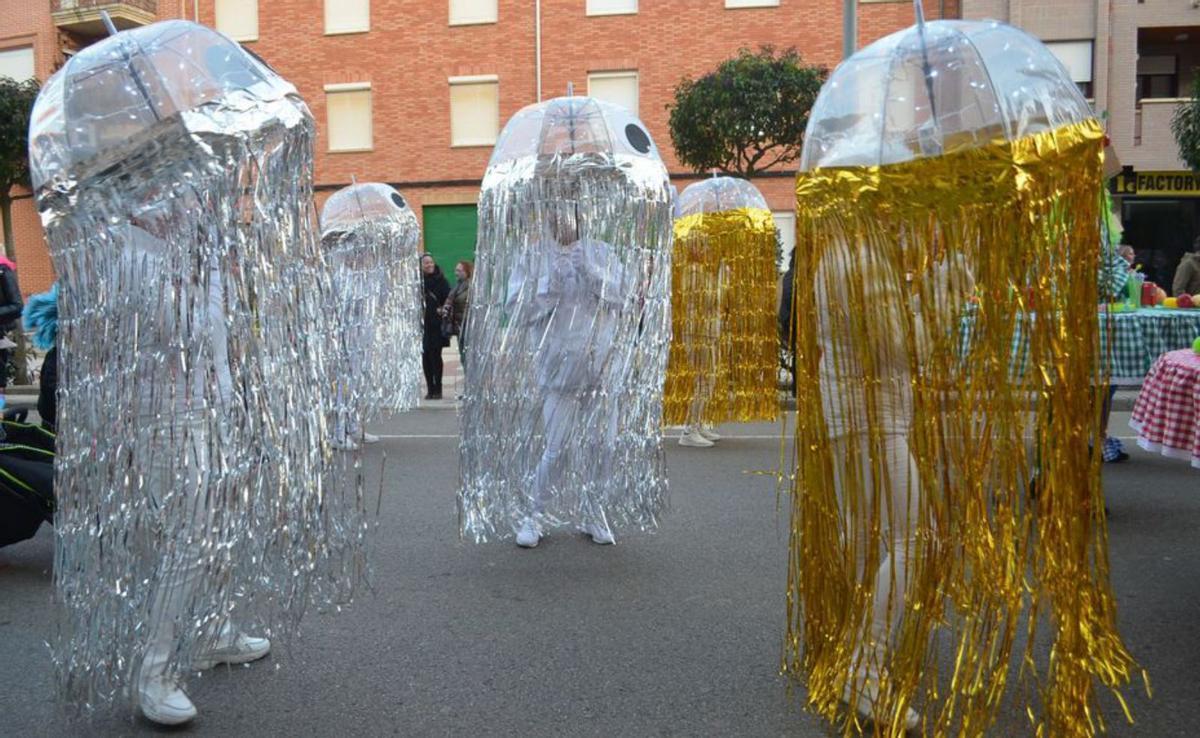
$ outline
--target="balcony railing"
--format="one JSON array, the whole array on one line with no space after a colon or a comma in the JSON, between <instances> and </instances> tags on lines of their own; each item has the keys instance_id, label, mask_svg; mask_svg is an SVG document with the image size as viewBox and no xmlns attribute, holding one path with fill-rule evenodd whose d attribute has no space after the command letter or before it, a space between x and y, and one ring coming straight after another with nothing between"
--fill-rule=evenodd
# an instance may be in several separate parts
<instances>
[{"instance_id":1,"label":"balcony railing","mask_svg":"<svg viewBox=\"0 0 1200 738\"><path fill-rule=\"evenodd\" d=\"M1123 162L1141 170L1174 171L1188 169L1179 156L1177 144L1171 129L1171 121L1176 111L1187 101L1180 98L1147 98L1139 101L1134 123L1134 148L1130 160Z\"/></svg>"},{"instance_id":2,"label":"balcony railing","mask_svg":"<svg viewBox=\"0 0 1200 738\"><path fill-rule=\"evenodd\" d=\"M128 6L152 14L157 14L157 0L125 0L121 2L114 2L110 0L51 0L51 12L55 13L66 10L93 10L107 9L112 6Z\"/></svg>"},{"instance_id":3,"label":"balcony railing","mask_svg":"<svg viewBox=\"0 0 1200 738\"><path fill-rule=\"evenodd\" d=\"M109 0L51 0L51 13L56 26L61 29L85 37L103 36L105 32L101 13L106 10L117 29L126 29L146 25L157 20L157 0L124 0L120 2Z\"/></svg>"}]
</instances>

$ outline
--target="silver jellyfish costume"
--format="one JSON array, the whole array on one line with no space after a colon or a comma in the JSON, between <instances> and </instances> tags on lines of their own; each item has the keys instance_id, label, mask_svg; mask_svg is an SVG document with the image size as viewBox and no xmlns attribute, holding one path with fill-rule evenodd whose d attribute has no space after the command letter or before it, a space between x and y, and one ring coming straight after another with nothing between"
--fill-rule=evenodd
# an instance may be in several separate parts
<instances>
[{"instance_id":1,"label":"silver jellyfish costume","mask_svg":"<svg viewBox=\"0 0 1200 738\"><path fill-rule=\"evenodd\" d=\"M462 534L478 540L509 536L531 518L542 528L572 524L653 529L666 503L667 484L661 442L662 393L670 334L670 260L672 199L665 167L642 123L624 108L586 97L563 97L523 108L504 127L485 174L479 206L479 229L472 303L466 322L471 336L462 411L460 518Z\"/></svg>"},{"instance_id":2,"label":"silver jellyfish costume","mask_svg":"<svg viewBox=\"0 0 1200 738\"><path fill-rule=\"evenodd\" d=\"M328 485L331 454L324 442L329 376L320 331L329 285L316 232L312 190L314 120L294 88L228 38L189 22L168 21L117 34L77 53L44 86L33 111L29 151L37 202L60 284L60 364L55 589L62 616L52 646L61 697L83 710L120 699L151 678L178 679L189 672L233 622L274 635L292 633L307 604L346 597L362 571L365 518L360 484Z\"/></svg>"},{"instance_id":3,"label":"silver jellyfish costume","mask_svg":"<svg viewBox=\"0 0 1200 738\"><path fill-rule=\"evenodd\" d=\"M418 254L420 230L416 217L399 192L383 183L361 183L337 191L327 199L321 214L322 240L333 281L330 340L337 348L336 439L357 434L363 424L381 411L405 411L418 404L421 378L421 346L423 310Z\"/></svg>"}]
</instances>

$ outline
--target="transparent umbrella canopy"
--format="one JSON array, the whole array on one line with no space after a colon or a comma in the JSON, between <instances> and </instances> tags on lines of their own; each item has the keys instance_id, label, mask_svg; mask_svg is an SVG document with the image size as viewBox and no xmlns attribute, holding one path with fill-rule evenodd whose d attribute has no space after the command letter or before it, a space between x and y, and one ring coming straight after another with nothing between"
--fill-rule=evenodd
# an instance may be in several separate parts
<instances>
[{"instance_id":1,"label":"transparent umbrella canopy","mask_svg":"<svg viewBox=\"0 0 1200 738\"><path fill-rule=\"evenodd\" d=\"M987 145L997 140L1011 141L1095 117L1091 108L1060 62L1042 42L1020 29L993 21L935 21L910 27L871 44L838 66L824 86L810 115L801 162L802 172L819 167L871 166L893 164Z\"/></svg>"},{"instance_id":2,"label":"transparent umbrella canopy","mask_svg":"<svg viewBox=\"0 0 1200 738\"><path fill-rule=\"evenodd\" d=\"M750 208L760 210L769 210L768 204L758 189L748 181L733 177L721 176L702 180L686 187L678 197L677 206L677 218L698 213L712 213L742 208Z\"/></svg>"},{"instance_id":3,"label":"transparent umbrella canopy","mask_svg":"<svg viewBox=\"0 0 1200 738\"><path fill-rule=\"evenodd\" d=\"M236 43L208 28L183 21L167 21L120 33L73 54L45 85L33 110L30 132L31 176L36 190L58 177L71 177L84 164L102 168L125 154L155 128L212 104L248 112L247 117L227 119L236 127L251 128L262 122L252 111L255 100L277 99L296 94L295 88ZM199 131L212 125L199 119L191 122Z\"/></svg>"},{"instance_id":4,"label":"transparent umbrella canopy","mask_svg":"<svg viewBox=\"0 0 1200 738\"><path fill-rule=\"evenodd\" d=\"M624 108L589 97L566 96L527 107L517 112L502 130L486 172L480 197L476 266L467 321L466 392L463 405L461 519L463 534L477 540L509 536L526 518L537 518L544 527L598 521L613 527L654 528L665 500L666 482L660 447L661 393L669 334L669 292L672 200L666 170L652 139L639 119Z\"/></svg>"}]
</instances>

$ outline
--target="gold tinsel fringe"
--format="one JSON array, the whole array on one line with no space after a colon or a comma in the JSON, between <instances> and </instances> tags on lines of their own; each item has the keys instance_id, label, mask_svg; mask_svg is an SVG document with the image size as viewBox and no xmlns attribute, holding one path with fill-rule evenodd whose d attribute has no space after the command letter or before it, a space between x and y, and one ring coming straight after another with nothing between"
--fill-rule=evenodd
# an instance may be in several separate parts
<instances>
[{"instance_id":1,"label":"gold tinsel fringe","mask_svg":"<svg viewBox=\"0 0 1200 738\"><path fill-rule=\"evenodd\" d=\"M664 401L664 424L683 424L698 390L707 382L713 390L703 414L703 421L710 424L775 420L779 412L778 382L779 346L776 306L776 231L771 211L755 208L742 208L712 213L697 213L676 220L672 271L672 335Z\"/></svg>"},{"instance_id":2,"label":"gold tinsel fringe","mask_svg":"<svg viewBox=\"0 0 1200 738\"><path fill-rule=\"evenodd\" d=\"M1023 139L887 167L815 170L798 178L796 317L798 406L785 672L806 682L812 709L851 733L900 734L908 705L920 713L924 735L981 735L994 721L1015 665L1039 694L1027 710L1038 736L1091 736L1099 727L1096 683L1115 690L1128 682L1136 666L1117 633L1100 478L1100 406L1107 384L1101 370L1097 308L1102 129L1090 121ZM882 606L896 625L884 644L870 634L875 592L904 574L910 583ZM844 702L862 691L872 670L880 689L874 724L858 722ZM896 550L908 555L903 571L884 558ZM1012 349L1018 331L1029 346L1027 355ZM915 526L904 528L905 509L915 510Z\"/></svg>"}]
</instances>

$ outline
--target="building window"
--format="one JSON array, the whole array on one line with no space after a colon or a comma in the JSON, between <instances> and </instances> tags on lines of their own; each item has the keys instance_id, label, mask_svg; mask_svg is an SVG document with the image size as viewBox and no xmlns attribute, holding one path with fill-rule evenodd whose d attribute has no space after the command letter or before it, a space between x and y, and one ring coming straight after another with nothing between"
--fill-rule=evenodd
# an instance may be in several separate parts
<instances>
[{"instance_id":1,"label":"building window","mask_svg":"<svg viewBox=\"0 0 1200 738\"><path fill-rule=\"evenodd\" d=\"M328 151L333 152L365 151L373 149L372 103L370 83L349 83L325 85L327 113Z\"/></svg>"},{"instance_id":2,"label":"building window","mask_svg":"<svg viewBox=\"0 0 1200 738\"><path fill-rule=\"evenodd\" d=\"M795 212L790 211L773 211L773 217L775 225L778 230L782 245L781 249L783 262L780 266L782 271L786 271L791 262L795 245Z\"/></svg>"},{"instance_id":3,"label":"building window","mask_svg":"<svg viewBox=\"0 0 1200 738\"><path fill-rule=\"evenodd\" d=\"M325 0L324 4L325 22L325 35L368 32L370 29L370 0Z\"/></svg>"},{"instance_id":4,"label":"building window","mask_svg":"<svg viewBox=\"0 0 1200 738\"><path fill-rule=\"evenodd\" d=\"M767 7L778 7L780 4L780 0L725 0L725 8L744 8Z\"/></svg>"},{"instance_id":5,"label":"building window","mask_svg":"<svg viewBox=\"0 0 1200 738\"><path fill-rule=\"evenodd\" d=\"M1093 81L1093 40L1083 41L1057 41L1047 42L1046 45L1064 66L1082 93L1084 97L1090 99L1094 98Z\"/></svg>"},{"instance_id":6,"label":"building window","mask_svg":"<svg viewBox=\"0 0 1200 738\"><path fill-rule=\"evenodd\" d=\"M498 13L497 0L449 0L449 25L464 25L494 23L498 22Z\"/></svg>"},{"instance_id":7,"label":"building window","mask_svg":"<svg viewBox=\"0 0 1200 738\"><path fill-rule=\"evenodd\" d=\"M449 78L450 92L451 146L490 146L495 144L499 130L499 102L498 77L494 75Z\"/></svg>"},{"instance_id":8,"label":"building window","mask_svg":"<svg viewBox=\"0 0 1200 738\"><path fill-rule=\"evenodd\" d=\"M634 14L638 12L638 0L586 0L586 14L590 16L593 15L605 15Z\"/></svg>"},{"instance_id":9,"label":"building window","mask_svg":"<svg viewBox=\"0 0 1200 738\"><path fill-rule=\"evenodd\" d=\"M1137 66L1136 99L1140 100L1150 98L1175 98L1179 96L1178 58L1173 55L1147 55L1138 57Z\"/></svg>"},{"instance_id":10,"label":"building window","mask_svg":"<svg viewBox=\"0 0 1200 738\"><path fill-rule=\"evenodd\" d=\"M258 39L259 32L258 25L258 5L257 0L215 0L216 29L237 41L254 41Z\"/></svg>"},{"instance_id":11,"label":"building window","mask_svg":"<svg viewBox=\"0 0 1200 738\"><path fill-rule=\"evenodd\" d=\"M639 96L638 73L634 71L622 71L618 72L597 72L588 74L588 96L620 105L631 111L636 117L639 113Z\"/></svg>"},{"instance_id":12,"label":"building window","mask_svg":"<svg viewBox=\"0 0 1200 738\"><path fill-rule=\"evenodd\" d=\"M17 81L24 81L35 77L34 53L32 47L20 47L0 50L0 77L9 77Z\"/></svg>"}]
</instances>

